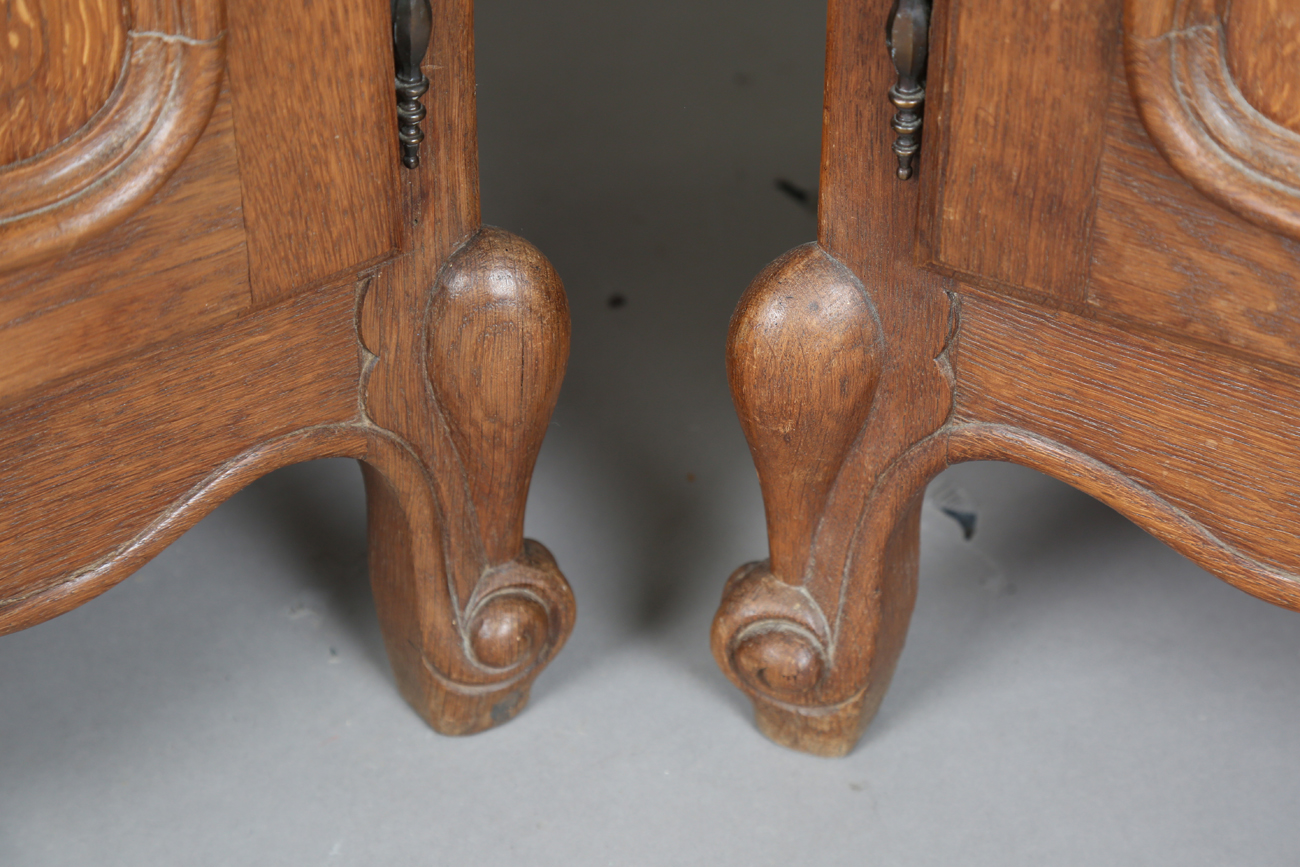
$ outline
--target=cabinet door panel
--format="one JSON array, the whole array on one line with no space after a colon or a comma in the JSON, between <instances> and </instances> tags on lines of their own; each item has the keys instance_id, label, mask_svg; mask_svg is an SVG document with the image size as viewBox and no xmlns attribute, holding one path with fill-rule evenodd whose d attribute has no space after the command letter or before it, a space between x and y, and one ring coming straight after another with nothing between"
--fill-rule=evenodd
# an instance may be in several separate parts
<instances>
[{"instance_id":1,"label":"cabinet door panel","mask_svg":"<svg viewBox=\"0 0 1300 867\"><path fill-rule=\"evenodd\" d=\"M0 404L35 387L235 317L249 306L248 268L229 98L220 98L203 137L156 197L127 221L55 260L0 275Z\"/></svg>"},{"instance_id":2,"label":"cabinet door panel","mask_svg":"<svg viewBox=\"0 0 1300 867\"><path fill-rule=\"evenodd\" d=\"M1273 121L1300 134L1300 5L1291 0L1233 0L1225 12L1226 49L1229 69L1243 96L1251 105Z\"/></svg>"},{"instance_id":3,"label":"cabinet door panel","mask_svg":"<svg viewBox=\"0 0 1300 867\"><path fill-rule=\"evenodd\" d=\"M1290 364L1300 363L1300 300L1295 289L1300 269L1300 243L1258 227L1210 201L1191 187L1157 151L1137 116L1122 73L1115 77L1107 146L1100 183L1088 301L1097 312L1153 327L1166 334L1183 335Z\"/></svg>"}]
</instances>

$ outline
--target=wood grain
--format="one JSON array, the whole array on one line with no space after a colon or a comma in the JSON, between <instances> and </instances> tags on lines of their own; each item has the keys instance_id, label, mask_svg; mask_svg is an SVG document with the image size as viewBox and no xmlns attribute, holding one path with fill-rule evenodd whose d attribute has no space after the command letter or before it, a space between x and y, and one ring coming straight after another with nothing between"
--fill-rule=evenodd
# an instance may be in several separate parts
<instances>
[{"instance_id":1,"label":"wood grain","mask_svg":"<svg viewBox=\"0 0 1300 867\"><path fill-rule=\"evenodd\" d=\"M1246 100L1268 118L1295 132L1300 132L1300 6L1290 0L1233 0L1228 6L1224 17L1227 61L1234 81Z\"/></svg>"},{"instance_id":2,"label":"wood grain","mask_svg":"<svg viewBox=\"0 0 1300 867\"><path fill-rule=\"evenodd\" d=\"M1013 461L1051 475L1100 500L1225 581L1257 597L1294 610L1300 610L1300 574L1278 568L1256 558L1229 543L1162 496L1121 471L1097 459L1037 434L1005 424L956 424L945 433L950 461L989 460Z\"/></svg>"},{"instance_id":3,"label":"wood grain","mask_svg":"<svg viewBox=\"0 0 1300 867\"><path fill-rule=\"evenodd\" d=\"M1101 160L1109 76L1119 18L1118 0L1061 0L1051 3L1006 4L995 0L950 0L936 16L936 50L930 60L932 104L927 117L919 243L922 260L965 280L1003 287L1058 305L1080 305L1085 287L1096 177Z\"/></svg>"},{"instance_id":4,"label":"wood grain","mask_svg":"<svg viewBox=\"0 0 1300 867\"><path fill-rule=\"evenodd\" d=\"M1231 75L1225 52L1224 25L1217 0L1124 0L1124 57L1130 88L1145 127L1165 158L1202 194L1265 229L1300 239L1300 133L1273 122L1245 99ZM1268 77L1287 76L1285 71L1272 71Z\"/></svg>"},{"instance_id":5,"label":"wood grain","mask_svg":"<svg viewBox=\"0 0 1300 867\"><path fill-rule=\"evenodd\" d=\"M539 543L523 539L519 506L525 501L534 450L548 421L568 347L567 306L556 276L539 252L505 232L480 227L474 89L472 4L463 0L433 0L435 27L423 70L430 80L420 168L400 173L404 254L378 271L364 295L357 324L365 356L361 392L367 418L407 444L419 465L395 473L366 470L371 542L371 577L388 653L403 696L437 731L455 734L479 731L511 719L526 703L532 682L570 635L576 611L572 593L549 552ZM404 485L425 491L436 520L412 514L399 495Z\"/></svg>"},{"instance_id":6,"label":"wood grain","mask_svg":"<svg viewBox=\"0 0 1300 867\"><path fill-rule=\"evenodd\" d=\"M0 406L51 380L71 375L234 318L249 306L248 273L237 165L228 95L220 99L203 138L155 198L131 220L86 243L54 263L0 275Z\"/></svg>"},{"instance_id":7,"label":"wood grain","mask_svg":"<svg viewBox=\"0 0 1300 867\"><path fill-rule=\"evenodd\" d=\"M814 533L832 486L871 409L883 361L879 323L865 290L851 272L813 243L794 250L772 263L754 280L736 308L728 340L728 372L737 412L755 460L766 507L772 573L797 583L808 560Z\"/></svg>"},{"instance_id":8,"label":"wood grain","mask_svg":"<svg viewBox=\"0 0 1300 867\"><path fill-rule=\"evenodd\" d=\"M7 567L0 579L0 606L49 589L116 551L146 529L215 469L256 445L313 425L355 417L357 361L352 325L353 287L346 285L205 332L96 372L0 411L0 544Z\"/></svg>"},{"instance_id":9,"label":"wood grain","mask_svg":"<svg viewBox=\"0 0 1300 867\"><path fill-rule=\"evenodd\" d=\"M482 528L483 553L488 563L506 562L522 551L524 511L530 479L550 416L554 410L569 351L570 331L568 307L562 283L549 262L533 246L499 229L486 228L455 254L441 271L429 313L428 375L467 474L473 507Z\"/></svg>"},{"instance_id":10,"label":"wood grain","mask_svg":"<svg viewBox=\"0 0 1300 867\"><path fill-rule=\"evenodd\" d=\"M254 305L263 306L335 275L391 256L397 247L396 166L396 116L389 8L382 3L327 3L308 6L252 0L229 0L231 18L240 21L230 34L229 60Z\"/></svg>"},{"instance_id":11,"label":"wood grain","mask_svg":"<svg viewBox=\"0 0 1300 867\"><path fill-rule=\"evenodd\" d=\"M1293 530L1298 509L1300 379L1295 375L1297 259L1293 241L1260 229L1268 222L1194 188L1196 171L1219 184L1225 172L1208 159L1187 168L1156 138L1142 87L1164 75L1160 85L1192 82L1211 95L1212 63L1184 63L1219 27L1211 0L1129 1L1124 33L1116 28L1116 5L1073 0L1031 7L984 0L939 2L934 11L927 119L918 184L895 181L887 91L893 79L882 36L888 0L831 0L818 245L792 252L759 276L738 307L730 338L733 396L760 473L772 558L742 566L728 580L713 627L712 646L719 667L753 702L759 730L783 745L826 756L849 752L881 702L902 646L915 596L920 495L929 479L956 460L1011 460L1050 473L1101 499L1219 576L1262 599L1300 610L1300 545ZM874 313L874 332L851 303L821 317L809 304L829 296L853 299L854 284ZM1267 134L1233 153L1260 153L1292 133L1274 123ZM1106 74L1123 39L1127 78ZM875 341L870 364L846 334ZM1172 76L1174 54L1190 79ZM1168 132L1187 132L1157 111ZM1134 36L1149 55L1133 61Z\"/></svg>"},{"instance_id":12,"label":"wood grain","mask_svg":"<svg viewBox=\"0 0 1300 867\"><path fill-rule=\"evenodd\" d=\"M129 0L131 23L121 77L106 103L79 132L23 162L0 165L0 273L55 257L125 221L156 193L186 157L205 129L219 94L225 59L225 9L223 0Z\"/></svg>"},{"instance_id":13,"label":"wood grain","mask_svg":"<svg viewBox=\"0 0 1300 867\"><path fill-rule=\"evenodd\" d=\"M572 594L549 551L521 534L529 478L562 378L569 340L567 306L559 279L539 251L505 232L479 227L474 107L472 4L467 0L435 0L425 160L399 178L386 7L352 2L289 8L244 4L232 18L230 98L219 103L209 131L160 196L133 218L53 265L19 269L3 289L13 350L9 402L0 406L0 554L10 568L0 579L0 632L25 627L83 602L126 576L241 486L280 465L316 457L347 456L362 460L367 486L372 582L384 635L400 688L417 711L438 731L463 735L505 722L525 705L531 684L570 634L575 610ZM133 0L156 4L134 22L166 36L179 26L210 27L168 0ZM51 191L37 182L20 191L27 201ZM168 36L153 42L192 46Z\"/></svg>"},{"instance_id":14,"label":"wood grain","mask_svg":"<svg viewBox=\"0 0 1300 867\"><path fill-rule=\"evenodd\" d=\"M1300 461L1293 431L1300 422L1300 385L1294 377L1246 362L1210 355L1174 342L1139 336L1073 316L972 296L964 299L957 403L959 420L998 423L1035 433L1102 462L1160 495L1226 542L1261 561L1291 572L1300 571L1300 540L1293 531L1300 500L1293 469Z\"/></svg>"},{"instance_id":15,"label":"wood grain","mask_svg":"<svg viewBox=\"0 0 1300 867\"><path fill-rule=\"evenodd\" d=\"M1169 336L1191 338L1284 364L1300 364L1300 292L1300 241L1261 230L1238 215L1211 202L1189 185L1158 152L1138 117L1125 81L1117 75L1113 83L1106 149L1100 177L1088 302L1100 315L1156 329Z\"/></svg>"},{"instance_id":16,"label":"wood grain","mask_svg":"<svg viewBox=\"0 0 1300 867\"><path fill-rule=\"evenodd\" d=\"M126 24L123 5L115 0L2 0L0 18L5 24L4 63L0 63L0 166L34 157L80 129L104 104L118 79L126 47Z\"/></svg>"},{"instance_id":17,"label":"wood grain","mask_svg":"<svg viewBox=\"0 0 1300 867\"><path fill-rule=\"evenodd\" d=\"M743 565L729 579L711 631L713 654L726 676L752 700L759 730L786 746L822 755L842 755L852 748L879 706L900 654L915 595L920 492L929 473L942 466L943 450L929 445L952 409L951 372L946 352L956 319L947 279L915 269L913 249L919 186L897 181L888 93L895 74L882 37L890 3L837 0L830 5L826 102L817 245L799 248L771 265L752 284L733 317L728 349L733 396L760 473L769 525L770 560Z\"/></svg>"}]
</instances>

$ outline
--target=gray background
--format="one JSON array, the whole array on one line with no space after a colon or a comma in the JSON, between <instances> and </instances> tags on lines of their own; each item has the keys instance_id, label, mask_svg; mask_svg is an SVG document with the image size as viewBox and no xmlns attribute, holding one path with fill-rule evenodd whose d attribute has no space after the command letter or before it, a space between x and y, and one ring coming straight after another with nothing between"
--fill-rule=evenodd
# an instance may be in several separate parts
<instances>
[{"instance_id":1,"label":"gray background","mask_svg":"<svg viewBox=\"0 0 1300 867\"><path fill-rule=\"evenodd\" d=\"M747 450L730 406L722 359L727 316L745 284L769 259L815 235L812 214L774 188L777 177L811 189L817 180L824 17L821 2L482 0L477 11L484 219L528 236L550 256L568 284L574 323L573 360L532 488L527 531L553 549L576 591L581 613L569 646L536 683L531 708L504 728L462 740L433 735L401 701L392 685L365 580L364 506L359 474L351 462L321 462L277 472L239 494L123 585L66 616L0 641L0 864L503 864L1300 864L1300 619L1223 585L1093 500L1019 467L983 464L952 468L933 487L976 504L980 531L967 543L955 523L928 505L923 526L921 592L908 646L877 721L850 758L824 761L774 747L753 730L746 703L713 666L706 629L728 571L765 553L761 501Z\"/></svg>"}]
</instances>

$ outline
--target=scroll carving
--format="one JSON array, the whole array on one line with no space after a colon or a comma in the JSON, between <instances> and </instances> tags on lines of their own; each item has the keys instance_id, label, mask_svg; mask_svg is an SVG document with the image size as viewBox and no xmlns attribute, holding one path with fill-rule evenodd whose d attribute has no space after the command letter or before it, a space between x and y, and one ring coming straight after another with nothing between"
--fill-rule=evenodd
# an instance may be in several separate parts
<instances>
[{"instance_id":1,"label":"scroll carving","mask_svg":"<svg viewBox=\"0 0 1300 867\"><path fill-rule=\"evenodd\" d=\"M810 574L827 565L816 561L816 539L829 498L870 411L881 372L883 345L875 310L854 275L818 246L812 243L792 251L765 269L748 288L734 315L728 341L728 371L736 407L758 471L767 517L770 558L741 567L729 580L713 627L713 652L722 670L762 708L760 701L819 705L834 651L835 610L827 610L808 589Z\"/></svg>"},{"instance_id":2,"label":"scroll carving","mask_svg":"<svg viewBox=\"0 0 1300 867\"><path fill-rule=\"evenodd\" d=\"M476 731L509 719L525 702L531 682L568 638L576 608L568 585L545 546L523 537L524 509L532 471L558 395L570 344L568 310L562 284L547 260L527 242L499 229L483 227L449 257L426 295L414 346L403 337L401 296L412 288L390 280L370 289L361 309L361 336L368 356L362 386L364 410L372 423L407 444L422 466L419 484L428 490L435 520L411 530L428 534L409 542L409 561L395 563L372 544L372 574L390 653L405 696L435 728L447 734ZM381 514L391 481L368 472L373 525L410 523ZM407 587L412 581L426 590L385 603L393 587ZM405 632L419 637L406 643L394 637ZM436 586L436 605L427 599Z\"/></svg>"},{"instance_id":3,"label":"scroll carving","mask_svg":"<svg viewBox=\"0 0 1300 867\"><path fill-rule=\"evenodd\" d=\"M1225 24L1214 0L1126 0L1124 50L1129 86L1149 136L1172 166L1202 194L1263 228L1300 239L1300 134L1267 118L1244 97L1233 78L1228 63Z\"/></svg>"},{"instance_id":4,"label":"scroll carving","mask_svg":"<svg viewBox=\"0 0 1300 867\"><path fill-rule=\"evenodd\" d=\"M728 580L712 631L713 655L721 668L753 701L758 727L785 746L824 755L841 755L851 749L875 711L893 672L914 598L919 491L948 458L940 431L952 409L952 371L946 355L957 326L955 300L941 292L897 305L898 296L872 294L846 265L815 243L792 250L765 269L747 289L733 317L728 342L728 369L733 397L758 472L767 518L770 558L742 566Z\"/></svg>"},{"instance_id":5,"label":"scroll carving","mask_svg":"<svg viewBox=\"0 0 1300 867\"><path fill-rule=\"evenodd\" d=\"M129 0L131 28L127 33L124 66L118 82L103 107L78 132L30 159L0 167L0 271L9 271L52 257L124 221L154 195L181 164L205 128L217 100L224 63L225 8L223 0Z\"/></svg>"}]
</instances>

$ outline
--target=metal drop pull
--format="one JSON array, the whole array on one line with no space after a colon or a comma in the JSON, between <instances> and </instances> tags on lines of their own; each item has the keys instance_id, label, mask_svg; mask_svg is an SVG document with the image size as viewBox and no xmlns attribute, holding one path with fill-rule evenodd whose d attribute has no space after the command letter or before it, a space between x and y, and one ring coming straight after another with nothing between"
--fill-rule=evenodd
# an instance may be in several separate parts
<instances>
[{"instance_id":1,"label":"metal drop pull","mask_svg":"<svg viewBox=\"0 0 1300 867\"><path fill-rule=\"evenodd\" d=\"M886 24L886 42L898 76L896 84L890 88L888 96L896 111L891 124L897 135L892 148L898 159L897 177L901 180L907 180L913 176L913 159L920 149L925 95L925 81L931 7L930 0L895 0Z\"/></svg>"},{"instance_id":2,"label":"metal drop pull","mask_svg":"<svg viewBox=\"0 0 1300 867\"><path fill-rule=\"evenodd\" d=\"M431 34L432 12L429 0L392 0L393 44L396 73L395 84L397 103L399 140L403 165L412 169L418 167L420 162L419 148L425 136L420 126L427 113L419 98L429 89L430 81L419 68L427 50Z\"/></svg>"}]
</instances>

